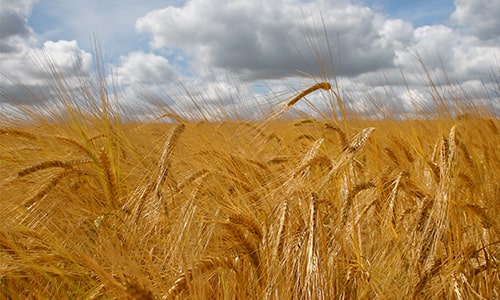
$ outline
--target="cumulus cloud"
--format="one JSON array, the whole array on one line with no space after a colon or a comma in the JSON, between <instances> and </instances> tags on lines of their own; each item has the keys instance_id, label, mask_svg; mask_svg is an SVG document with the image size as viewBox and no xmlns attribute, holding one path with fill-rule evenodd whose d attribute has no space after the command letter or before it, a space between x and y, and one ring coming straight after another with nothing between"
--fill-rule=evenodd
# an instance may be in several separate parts
<instances>
[{"instance_id":1,"label":"cumulus cloud","mask_svg":"<svg viewBox=\"0 0 500 300\"><path fill-rule=\"evenodd\" d=\"M78 1L70 6L64 0L53 1L44 8L62 17L54 30L63 28L79 42L64 40L59 36L52 41L43 41L27 24L33 0L0 0L3 8L0 12L0 58L3 69L9 71L9 78L19 78L25 85L42 86L47 84L46 77L32 61L30 57L50 57L53 64L66 79L91 73L92 55L82 48L82 35L87 40L90 32L81 33L90 26L103 26L112 20L102 42L106 53L109 44L122 50L117 52L111 47L111 52L119 56L109 81L118 84L123 101L140 109L142 100L149 103L164 100L181 109L196 110L198 106L192 103L193 98L198 99L215 112L248 99L242 107L251 108L257 96L268 93L278 95L273 101L287 101L282 91L297 91L306 87L320 76L322 80L332 80L324 77L335 74L351 109L358 112L371 112L393 105L406 114L419 107L432 107L432 100L428 93L431 79L438 88L460 90L461 85L470 90L471 97L481 98L481 90L495 90L494 70L498 70L500 51L500 19L496 17L500 4L491 0L455 0L455 12L449 16L449 22L416 26L408 19L396 19L364 5L362 1L247 0L206 0L174 1L172 5L158 9L163 2L159 0L152 1L138 10L133 0L122 1L118 9L115 2L89 1ZM12 81L2 77L0 81L0 89L14 91ZM82 27L79 19L73 17L78 11L90 25ZM316 93L307 97L315 103L321 103ZM297 85L276 83L283 79L289 82L302 82ZM369 104L373 99L379 99L386 103ZM113 19L106 18L107 12L113 10ZM296 109L307 108L302 100ZM136 44L129 46L130 39L137 39ZM53 10L54 5L62 6L63 10ZM135 21L136 32L132 32L130 27ZM178 82L182 82L186 90L179 88ZM254 89L257 83L267 87ZM393 92L392 99L386 92ZM0 92L0 102L4 101Z\"/></svg>"},{"instance_id":2,"label":"cumulus cloud","mask_svg":"<svg viewBox=\"0 0 500 300\"><path fill-rule=\"evenodd\" d=\"M170 83L177 80L177 71L172 66L167 58L151 53L145 53L140 51L136 51L120 58L120 64L113 70L119 83L127 85L130 84L161 84Z\"/></svg>"},{"instance_id":3,"label":"cumulus cloud","mask_svg":"<svg viewBox=\"0 0 500 300\"><path fill-rule=\"evenodd\" d=\"M133 51L119 58L117 66L111 66L111 72L107 82L112 82L120 87L122 99L121 104L128 107L131 110L139 110L143 107L145 103L154 102L167 102L171 99L164 91L171 91L178 85L179 79L179 73L166 57L152 53L148 53L141 51Z\"/></svg>"},{"instance_id":4,"label":"cumulus cloud","mask_svg":"<svg viewBox=\"0 0 500 300\"><path fill-rule=\"evenodd\" d=\"M29 12L35 0L0 0L0 6L2 10L11 11L18 13L22 13L21 14Z\"/></svg>"},{"instance_id":5,"label":"cumulus cloud","mask_svg":"<svg viewBox=\"0 0 500 300\"><path fill-rule=\"evenodd\" d=\"M91 71L92 63L92 55L78 47L77 41L66 41L62 40L57 42L49 41L45 42L41 48L33 48L28 52L15 56L13 55L3 60L4 67L9 70L9 75L28 85L42 84L48 80L47 76L51 74L52 67L60 76L67 80L71 80L71 78L87 74Z\"/></svg>"},{"instance_id":6,"label":"cumulus cloud","mask_svg":"<svg viewBox=\"0 0 500 300\"><path fill-rule=\"evenodd\" d=\"M50 100L50 86L53 82L54 77L53 70L66 81L69 87L84 76L90 74L92 67L92 55L80 48L76 40L45 41L40 46L36 45L38 37L28 23L28 18L34 1L28 0L0 0L0 65L0 102L27 103L36 101L41 102Z\"/></svg>"},{"instance_id":7,"label":"cumulus cloud","mask_svg":"<svg viewBox=\"0 0 500 300\"><path fill-rule=\"evenodd\" d=\"M1 56L2 70L0 80L0 88L2 92L0 95L0 102L10 101L29 102L31 97L26 90L35 89L38 91L50 89L51 82L55 75L53 70L71 86L71 84L77 84L77 80L90 74L92 67L92 55L89 53L79 48L76 41L62 41L57 42L49 41L45 42L41 48L33 48L26 52ZM41 97L38 101L44 101Z\"/></svg>"},{"instance_id":8,"label":"cumulus cloud","mask_svg":"<svg viewBox=\"0 0 500 300\"><path fill-rule=\"evenodd\" d=\"M152 34L152 48L180 48L203 65L241 72L250 72L253 78L272 77L276 75L276 70L290 72L295 69L303 69L305 64L314 64L318 59L311 47L324 44L327 37L332 43L335 63L342 61L342 73L351 76L394 65L394 48L411 39L411 26L401 21L392 21L388 23L384 17L367 7L347 2L335 3L328 1L303 2L295 1L248 1L240 0L228 2L220 0L208 1L195 0L187 2L184 7L170 7L150 12L137 21L136 26L139 31ZM326 37L322 27L323 21L328 36ZM329 53L320 53L325 56Z\"/></svg>"},{"instance_id":9,"label":"cumulus cloud","mask_svg":"<svg viewBox=\"0 0 500 300\"><path fill-rule=\"evenodd\" d=\"M30 55L36 58L40 58L42 59L47 58L49 63L52 64L59 73L66 78L73 76L78 76L87 74L91 71L92 63L92 55L89 53L79 48L77 41L73 40L71 41L61 40L56 42L50 41L45 42L41 49L33 49ZM42 64L46 63L42 60Z\"/></svg>"},{"instance_id":10,"label":"cumulus cloud","mask_svg":"<svg viewBox=\"0 0 500 300\"><path fill-rule=\"evenodd\" d=\"M26 48L28 43L33 41L34 33L27 23L27 13L31 7L32 1L23 1L1 0L0 5L0 53L11 53L21 51Z\"/></svg>"},{"instance_id":11,"label":"cumulus cloud","mask_svg":"<svg viewBox=\"0 0 500 300\"><path fill-rule=\"evenodd\" d=\"M396 51L397 56L396 64L408 73L413 74L408 77L410 84L419 85L423 84L421 80L411 80L419 76L425 75L424 68L437 80L433 83L438 85L445 84L449 81L454 82L458 82L471 79L481 80L488 83L491 79L491 71L498 67L498 61L494 60L500 53L500 49L499 45L484 43L476 36L461 33L448 26L442 25L421 26L414 30L414 42L408 45L406 49Z\"/></svg>"},{"instance_id":12,"label":"cumulus cloud","mask_svg":"<svg viewBox=\"0 0 500 300\"><path fill-rule=\"evenodd\" d=\"M300 70L315 76L323 74L321 63L330 65L332 58L335 73L341 76L344 85L349 91L350 106L357 111L377 109L368 103L375 98L386 99L387 105L397 106L401 112L407 113L419 107L429 109L433 104L428 90L434 85L443 90L451 83L457 89L460 83L479 82L491 88L492 84L491 71L498 68L499 42L500 19L496 17L498 10L498 1L480 0L467 1L457 0L455 12L450 16L450 24L437 24L415 27L408 21L393 19L357 2L341 1L334 4L329 1L233 1L229 4L221 0L207 1L193 0L180 7L168 7L150 12L136 21L137 30L151 35L151 47L155 49L179 50L187 54L193 66L205 66L232 71L248 80L280 78L294 70ZM394 101L390 102L388 90L393 93ZM368 99L360 95L376 95Z\"/></svg>"},{"instance_id":13,"label":"cumulus cloud","mask_svg":"<svg viewBox=\"0 0 500 300\"><path fill-rule=\"evenodd\" d=\"M26 23L26 19L19 15L13 12L7 11L2 11L0 14L0 39L8 38L14 36L18 36L25 37L32 33L30 29Z\"/></svg>"},{"instance_id":14,"label":"cumulus cloud","mask_svg":"<svg viewBox=\"0 0 500 300\"><path fill-rule=\"evenodd\" d=\"M476 36L482 40L489 40L493 39L500 40L500 1L494 0L455 0L456 9L451 16L451 21L455 24L463 26Z\"/></svg>"}]
</instances>

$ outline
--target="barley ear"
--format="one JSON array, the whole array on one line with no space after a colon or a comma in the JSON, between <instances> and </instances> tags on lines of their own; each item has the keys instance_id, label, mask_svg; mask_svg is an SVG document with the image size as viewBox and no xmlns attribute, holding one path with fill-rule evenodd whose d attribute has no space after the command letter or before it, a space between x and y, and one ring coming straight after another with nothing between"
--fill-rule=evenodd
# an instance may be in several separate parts
<instances>
[{"instance_id":1,"label":"barley ear","mask_svg":"<svg viewBox=\"0 0 500 300\"><path fill-rule=\"evenodd\" d=\"M348 147L348 140L347 136L341 128L333 124L329 123L325 123L325 126L326 128L337 132L341 140L341 143L342 149L347 149Z\"/></svg>"},{"instance_id":2,"label":"barley ear","mask_svg":"<svg viewBox=\"0 0 500 300\"><path fill-rule=\"evenodd\" d=\"M314 288L313 276L318 272L317 268L317 264L315 259L317 259L315 251L315 241L317 217L317 210L318 198L317 194L312 192L310 202L310 207L308 227L308 232L306 254L307 255L306 266L305 283L310 289Z\"/></svg>"},{"instance_id":3,"label":"barley ear","mask_svg":"<svg viewBox=\"0 0 500 300\"><path fill-rule=\"evenodd\" d=\"M114 168L112 163L111 158L108 152L105 148L102 148L99 154L99 166L104 177L104 181L106 188L106 194L109 202L114 208L118 203L118 196L119 198L118 186Z\"/></svg>"},{"instance_id":4,"label":"barley ear","mask_svg":"<svg viewBox=\"0 0 500 300\"><path fill-rule=\"evenodd\" d=\"M172 286L162 298L163 299L171 299L178 295L187 289L187 282L193 279L193 273L203 274L207 272L221 267L229 269L237 270L240 261L239 257L211 257L197 262L193 268L185 272L177 278Z\"/></svg>"},{"instance_id":5,"label":"barley ear","mask_svg":"<svg viewBox=\"0 0 500 300\"><path fill-rule=\"evenodd\" d=\"M229 216L229 221L235 224L237 224L241 226L253 234L257 241L261 241L263 237L262 229L260 224L258 224L256 220L247 216L240 214L231 214L233 215Z\"/></svg>"},{"instance_id":6,"label":"barley ear","mask_svg":"<svg viewBox=\"0 0 500 300\"><path fill-rule=\"evenodd\" d=\"M370 127L364 129L359 133L354 136L348 146L332 164L332 167L327 176L325 176L320 186L326 185L338 170L351 160L358 151L364 146L368 139L375 129L374 127Z\"/></svg>"},{"instance_id":7,"label":"barley ear","mask_svg":"<svg viewBox=\"0 0 500 300\"><path fill-rule=\"evenodd\" d=\"M127 277L124 282L125 291L129 299L136 299L151 300L155 299L153 292L147 288L136 279L132 279Z\"/></svg>"},{"instance_id":8,"label":"barley ear","mask_svg":"<svg viewBox=\"0 0 500 300\"><path fill-rule=\"evenodd\" d=\"M9 129L11 128L5 129L1 129L0 127L0 135L4 135L8 136L19 137L31 140L37 140L38 138L38 136L37 135L26 131L14 129Z\"/></svg>"},{"instance_id":9,"label":"barley ear","mask_svg":"<svg viewBox=\"0 0 500 300\"><path fill-rule=\"evenodd\" d=\"M158 177L154 186L154 190L159 202L160 208L164 208L166 213L166 208L163 202L163 196L160 189L162 185L165 181L169 171L172 154L179 137L185 128L185 124L179 124L171 130L164 145L162 154L160 160Z\"/></svg>"},{"instance_id":10,"label":"barley ear","mask_svg":"<svg viewBox=\"0 0 500 300\"><path fill-rule=\"evenodd\" d=\"M292 106L298 102L301 99L311 93L319 89L327 90L331 90L331 86L329 83L325 82L321 82L314 85L299 93L288 102L279 110L277 111L272 115L271 116L266 123L270 121L274 120L278 118L283 114Z\"/></svg>"},{"instance_id":11,"label":"barley ear","mask_svg":"<svg viewBox=\"0 0 500 300\"><path fill-rule=\"evenodd\" d=\"M51 179L43 188L38 191L36 195L27 200L23 202L24 207L29 207L36 203L37 201L41 200L63 179L67 177L75 174L83 176L89 176L90 174L85 172L74 169L68 169L51 178Z\"/></svg>"},{"instance_id":12,"label":"barley ear","mask_svg":"<svg viewBox=\"0 0 500 300\"><path fill-rule=\"evenodd\" d=\"M73 164L71 162L67 162L58 160L49 160L51 161L46 161L29 167L22 170L18 172L18 177L23 177L38 171L43 170L49 168L58 168L69 169L73 168Z\"/></svg>"},{"instance_id":13,"label":"barley ear","mask_svg":"<svg viewBox=\"0 0 500 300\"><path fill-rule=\"evenodd\" d=\"M313 161L316 156L317 156L321 146L324 141L324 138L319 138L321 139L316 140L311 147L307 153L304 157L299 165L296 169L293 174L293 177L296 177L309 166L310 166L311 161Z\"/></svg>"},{"instance_id":14,"label":"barley ear","mask_svg":"<svg viewBox=\"0 0 500 300\"><path fill-rule=\"evenodd\" d=\"M327 90L331 90L331 86L329 83L325 82L321 82L314 85L303 91L298 94L287 103L286 106L288 108L292 106L305 96L319 89Z\"/></svg>"}]
</instances>

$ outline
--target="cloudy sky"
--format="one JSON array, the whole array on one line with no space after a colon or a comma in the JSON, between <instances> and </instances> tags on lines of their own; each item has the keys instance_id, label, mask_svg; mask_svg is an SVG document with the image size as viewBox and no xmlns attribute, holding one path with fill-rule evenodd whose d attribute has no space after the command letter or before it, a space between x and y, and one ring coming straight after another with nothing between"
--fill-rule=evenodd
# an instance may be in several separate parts
<instances>
[{"instance_id":1,"label":"cloudy sky","mask_svg":"<svg viewBox=\"0 0 500 300\"><path fill-rule=\"evenodd\" d=\"M373 113L383 111L385 106L396 107L402 114L432 108L430 79L446 98L463 94L498 115L499 111L500 35L500 0L444 0L408 1L386 0L154 0L147 1L131 0L0 0L0 111L42 103L51 96L39 97L44 90L49 96L51 80L47 79L48 66L43 62L48 58L68 82L68 89L75 88L82 78L94 76L96 54L93 36L97 36L107 72L107 81L115 86L120 96L113 100L135 111L160 103L176 111L190 114L197 107L191 99L196 98L212 114L241 110L248 116L265 104L286 102L296 92L318 81L328 80L336 83L348 107L358 112ZM326 108L325 95L318 93L307 98L309 102L321 109ZM307 102L297 108L308 110Z\"/></svg>"}]
</instances>

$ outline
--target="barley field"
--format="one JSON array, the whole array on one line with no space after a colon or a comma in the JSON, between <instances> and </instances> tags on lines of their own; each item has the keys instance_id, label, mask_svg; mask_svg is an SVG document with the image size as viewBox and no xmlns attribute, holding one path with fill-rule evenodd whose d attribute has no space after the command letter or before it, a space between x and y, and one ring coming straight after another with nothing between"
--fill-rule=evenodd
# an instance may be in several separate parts
<instances>
[{"instance_id":1,"label":"barley field","mask_svg":"<svg viewBox=\"0 0 500 300\"><path fill-rule=\"evenodd\" d=\"M86 110L73 103L63 102L66 112L57 118L32 111L27 121L4 118L0 125L0 298L7 299L498 299L500 295L500 182L500 124L496 115L486 111L468 109L457 115L442 113L433 118L367 119L353 114L320 118L298 118L281 116L310 92L331 93L331 84L320 82L292 97L262 120L252 121L230 119L223 121L188 120L172 115L149 122L124 121L114 112L106 96L98 95L94 109ZM473 101L463 97L457 107ZM336 97L333 105L342 105L340 98Z\"/></svg>"}]
</instances>

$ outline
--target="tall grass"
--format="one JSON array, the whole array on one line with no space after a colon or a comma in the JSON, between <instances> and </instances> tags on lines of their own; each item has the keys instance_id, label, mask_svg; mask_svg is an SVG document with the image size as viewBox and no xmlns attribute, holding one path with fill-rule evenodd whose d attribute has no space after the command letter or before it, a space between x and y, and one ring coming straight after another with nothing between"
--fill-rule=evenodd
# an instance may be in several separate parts
<instances>
[{"instance_id":1,"label":"tall grass","mask_svg":"<svg viewBox=\"0 0 500 300\"><path fill-rule=\"evenodd\" d=\"M82 86L92 109L87 110L64 95L64 115L36 118L36 111L31 112L32 122L1 122L0 134L0 296L7 299L41 298L237 299L495 299L499 297L500 222L499 145L499 122L496 116L471 108L468 97L457 98L456 107L469 107L459 118L446 111L433 118L394 120L368 120L354 114L346 114L339 92L324 82L297 94L263 120L246 122L235 120L214 123L190 121L171 115L175 123L137 123L120 120L102 76L96 87ZM306 94L324 88L325 100L332 99L343 116L323 119L277 119ZM67 89L59 77L57 89Z\"/></svg>"}]
</instances>

